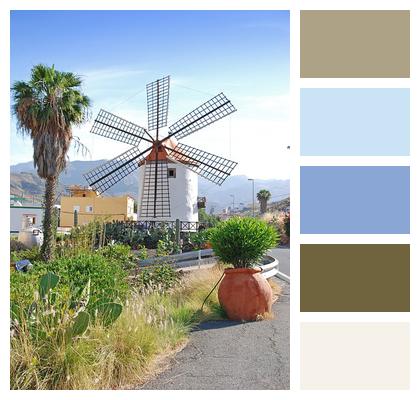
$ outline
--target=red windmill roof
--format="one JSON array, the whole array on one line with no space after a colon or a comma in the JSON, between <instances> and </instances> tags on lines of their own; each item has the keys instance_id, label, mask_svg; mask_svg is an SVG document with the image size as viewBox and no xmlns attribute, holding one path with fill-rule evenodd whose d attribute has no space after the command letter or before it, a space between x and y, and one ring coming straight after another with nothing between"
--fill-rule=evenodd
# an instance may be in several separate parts
<instances>
[{"instance_id":1,"label":"red windmill roof","mask_svg":"<svg viewBox=\"0 0 420 400\"><path fill-rule=\"evenodd\" d=\"M192 159L186 155L181 153L182 152L177 153L173 152L170 159L168 156L170 152L169 148L170 149L175 149L177 145L177 141L173 138L170 138L161 143L164 145L158 145L158 161L170 161L175 160L183 164L196 164L196 161ZM147 162L154 161L156 160L156 144L154 144L149 154L143 160L139 162L139 165L143 165Z\"/></svg>"}]
</instances>

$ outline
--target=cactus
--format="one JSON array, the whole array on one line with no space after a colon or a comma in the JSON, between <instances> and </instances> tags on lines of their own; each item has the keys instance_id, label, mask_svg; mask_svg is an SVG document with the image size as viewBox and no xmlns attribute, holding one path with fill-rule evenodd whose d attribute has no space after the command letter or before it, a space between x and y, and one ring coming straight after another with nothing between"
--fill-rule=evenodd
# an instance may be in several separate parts
<instances>
[{"instance_id":1,"label":"cactus","mask_svg":"<svg viewBox=\"0 0 420 400\"><path fill-rule=\"evenodd\" d=\"M86 308L89 302L90 298L90 287L91 281L89 277L87 284L83 289L77 288L79 287L74 287L71 289L72 293L72 299L70 304L70 308L75 310L77 312L84 311Z\"/></svg>"},{"instance_id":2,"label":"cactus","mask_svg":"<svg viewBox=\"0 0 420 400\"><path fill-rule=\"evenodd\" d=\"M122 305L117 303L111 302L106 302L108 303L103 303L98 305L97 308L98 314L100 315L102 323L107 327L114 323L118 318L122 312Z\"/></svg>"},{"instance_id":3,"label":"cactus","mask_svg":"<svg viewBox=\"0 0 420 400\"><path fill-rule=\"evenodd\" d=\"M55 288L57 285L59 281L59 276L56 275L50 272L48 272L48 273L42 276L40 280L39 286L39 290L41 298L45 298L51 289Z\"/></svg>"},{"instance_id":4,"label":"cactus","mask_svg":"<svg viewBox=\"0 0 420 400\"><path fill-rule=\"evenodd\" d=\"M86 312L84 311L80 311L74 319L73 324L71 327L72 336L75 337L75 336L79 336L85 332L88 327L90 319L90 315Z\"/></svg>"}]
</instances>

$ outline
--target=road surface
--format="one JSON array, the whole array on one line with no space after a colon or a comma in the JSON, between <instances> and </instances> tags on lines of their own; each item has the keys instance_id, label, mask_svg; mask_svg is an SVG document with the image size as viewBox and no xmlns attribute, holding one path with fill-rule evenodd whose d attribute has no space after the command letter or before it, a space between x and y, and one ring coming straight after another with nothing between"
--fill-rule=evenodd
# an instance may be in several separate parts
<instances>
[{"instance_id":1,"label":"road surface","mask_svg":"<svg viewBox=\"0 0 420 400\"><path fill-rule=\"evenodd\" d=\"M276 278L272 278L282 287L282 294L277 302L273 306L274 319L270 320L244 323L229 321L212 321L204 323L191 333L190 341L186 347L176 355L166 370L138 389L183 390L242 389L252 389L256 390L273 389L289 389L289 284ZM280 256L283 266L288 258L285 251L276 251L284 249L277 249L273 251Z\"/></svg>"}]
</instances>

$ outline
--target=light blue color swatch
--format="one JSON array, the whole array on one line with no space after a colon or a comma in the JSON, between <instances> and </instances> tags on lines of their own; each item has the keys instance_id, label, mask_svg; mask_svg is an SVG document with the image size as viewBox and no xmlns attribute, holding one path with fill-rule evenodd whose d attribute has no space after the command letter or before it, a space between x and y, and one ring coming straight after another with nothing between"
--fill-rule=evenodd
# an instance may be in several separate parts
<instances>
[{"instance_id":1,"label":"light blue color swatch","mask_svg":"<svg viewBox=\"0 0 420 400\"><path fill-rule=\"evenodd\" d=\"M300 217L302 234L410 234L410 168L405 166L343 166L323 167L302 166L300 176L301 204Z\"/></svg>"},{"instance_id":2,"label":"light blue color swatch","mask_svg":"<svg viewBox=\"0 0 420 400\"><path fill-rule=\"evenodd\" d=\"M339 89L312 89L306 88L301 90L301 155L306 156L408 156L410 149L410 89L390 88L367 88L355 89L351 88Z\"/></svg>"}]
</instances>

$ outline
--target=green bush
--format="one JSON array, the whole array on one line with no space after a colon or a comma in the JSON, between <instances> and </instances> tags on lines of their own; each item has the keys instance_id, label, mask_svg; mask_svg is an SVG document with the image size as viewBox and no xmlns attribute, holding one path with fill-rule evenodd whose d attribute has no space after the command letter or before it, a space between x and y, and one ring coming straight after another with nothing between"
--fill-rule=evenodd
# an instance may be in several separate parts
<instances>
[{"instance_id":1,"label":"green bush","mask_svg":"<svg viewBox=\"0 0 420 400\"><path fill-rule=\"evenodd\" d=\"M38 246L34 246L31 248L22 250L12 251L11 252L10 257L10 261L12 262L16 262L20 260L27 259L31 261L32 263L41 260L40 249Z\"/></svg>"},{"instance_id":2,"label":"green bush","mask_svg":"<svg viewBox=\"0 0 420 400\"><path fill-rule=\"evenodd\" d=\"M28 273L12 272L10 280L10 296L12 301L27 304L33 296L34 288L36 288L39 279L44 273L51 272L59 276L62 290L69 290L72 297L77 298L90 280L90 304L94 304L98 300L105 298L111 301L124 301L128 293L128 282L127 274L119 262L114 259L104 257L103 255L96 253L82 253L78 255L70 258L64 257L49 263L37 262Z\"/></svg>"},{"instance_id":3,"label":"green bush","mask_svg":"<svg viewBox=\"0 0 420 400\"><path fill-rule=\"evenodd\" d=\"M136 277L135 283L141 288L165 291L176 286L180 281L180 273L173 268L170 264L161 264L163 265L155 266L143 269Z\"/></svg>"},{"instance_id":4,"label":"green bush","mask_svg":"<svg viewBox=\"0 0 420 400\"><path fill-rule=\"evenodd\" d=\"M136 260L138 259L131 250L130 246L121 244L114 244L105 246L98 250L98 253L108 259L116 261L122 268L127 269L131 269L137 265Z\"/></svg>"},{"instance_id":5,"label":"green bush","mask_svg":"<svg viewBox=\"0 0 420 400\"><path fill-rule=\"evenodd\" d=\"M210 240L213 250L222 262L231 264L236 268L247 268L251 267L256 263L261 260L266 251L277 244L278 238L276 230L264 221L248 217L244 218L238 217L234 217L221 223L211 231Z\"/></svg>"},{"instance_id":6,"label":"green bush","mask_svg":"<svg viewBox=\"0 0 420 400\"><path fill-rule=\"evenodd\" d=\"M192 244L196 250L203 249L205 248L205 244L209 241L212 229L207 229L198 232L192 233L190 236L190 240Z\"/></svg>"}]
</instances>

